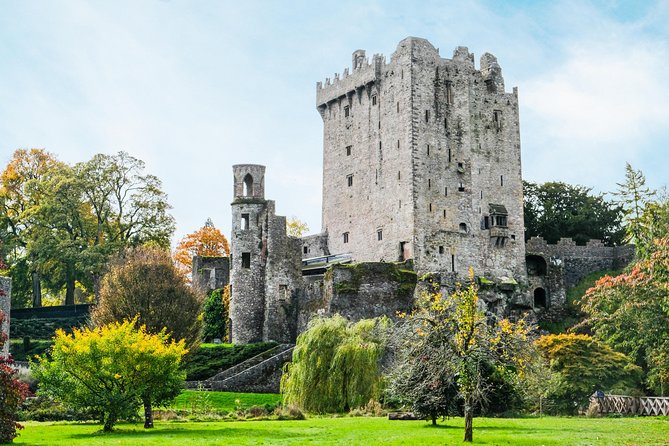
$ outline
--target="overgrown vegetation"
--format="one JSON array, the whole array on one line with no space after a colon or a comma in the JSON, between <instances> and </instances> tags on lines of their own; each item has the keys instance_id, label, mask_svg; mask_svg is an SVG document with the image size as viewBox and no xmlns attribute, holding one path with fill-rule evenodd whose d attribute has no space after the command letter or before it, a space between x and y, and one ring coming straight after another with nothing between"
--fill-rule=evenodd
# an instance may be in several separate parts
<instances>
[{"instance_id":1,"label":"overgrown vegetation","mask_svg":"<svg viewBox=\"0 0 669 446\"><path fill-rule=\"evenodd\" d=\"M7 339L6 335L0 328L0 443L10 443L17 435L16 431L23 427L17 421L17 413L28 393L27 385L18 381L16 372L12 367L12 358L3 356L3 348ZM2 327L6 317L4 313L0 310L0 327ZM4 295L2 290L0 290L0 298Z\"/></svg>"},{"instance_id":2,"label":"overgrown vegetation","mask_svg":"<svg viewBox=\"0 0 669 446\"><path fill-rule=\"evenodd\" d=\"M230 286L228 285L222 289L213 290L204 302L203 313L203 339L206 341L211 341L215 339L219 339L225 342L229 341L229 333L228 326L230 299Z\"/></svg>"}]
</instances>

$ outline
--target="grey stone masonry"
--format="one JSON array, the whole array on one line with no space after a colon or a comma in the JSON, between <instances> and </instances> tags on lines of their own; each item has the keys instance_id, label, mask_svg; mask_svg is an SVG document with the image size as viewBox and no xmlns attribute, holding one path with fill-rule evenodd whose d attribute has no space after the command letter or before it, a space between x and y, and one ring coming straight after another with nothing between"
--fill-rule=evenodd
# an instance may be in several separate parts
<instances>
[{"instance_id":1,"label":"grey stone masonry","mask_svg":"<svg viewBox=\"0 0 669 446\"><path fill-rule=\"evenodd\" d=\"M5 356L9 354L9 346L10 322L11 298L11 279L6 277L0 277L0 310L4 315L4 320L0 320L0 333L4 333L7 337L7 341L1 351L0 349L0 354Z\"/></svg>"},{"instance_id":2,"label":"grey stone masonry","mask_svg":"<svg viewBox=\"0 0 669 446\"><path fill-rule=\"evenodd\" d=\"M355 261L393 261L413 258L417 272L455 272L464 277L471 267L479 274L514 277L522 282L526 282L523 236L524 232L518 104L517 90L506 93L500 67L493 55L486 53L481 57L479 70L474 66L474 56L464 47L457 47L451 59L442 58L428 40L410 37L400 42L389 63L382 55L373 55L371 64L361 49L353 53L353 69L317 85L317 107L324 125L323 190L323 231L329 235L328 246L331 253L351 253Z\"/></svg>"},{"instance_id":3,"label":"grey stone masonry","mask_svg":"<svg viewBox=\"0 0 669 446\"><path fill-rule=\"evenodd\" d=\"M290 342L296 335L296 301L302 286L301 269L301 240L286 235L286 217L275 215L274 201L264 199L264 166L247 164L233 166L234 176L234 200L232 204L231 268L231 303L230 310L232 343L247 343L265 341Z\"/></svg>"},{"instance_id":4,"label":"grey stone masonry","mask_svg":"<svg viewBox=\"0 0 669 446\"><path fill-rule=\"evenodd\" d=\"M209 293L213 290L225 287L230 281L230 259L227 257L212 257L194 256L192 262L192 277L193 285L202 289Z\"/></svg>"}]
</instances>

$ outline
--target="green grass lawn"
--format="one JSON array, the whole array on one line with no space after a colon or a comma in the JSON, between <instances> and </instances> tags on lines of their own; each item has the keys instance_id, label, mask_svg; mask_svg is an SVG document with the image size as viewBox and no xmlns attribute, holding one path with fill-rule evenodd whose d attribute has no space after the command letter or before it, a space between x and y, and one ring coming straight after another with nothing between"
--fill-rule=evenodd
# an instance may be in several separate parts
<instances>
[{"instance_id":1,"label":"green grass lawn","mask_svg":"<svg viewBox=\"0 0 669 446\"><path fill-rule=\"evenodd\" d=\"M385 418L314 418L301 421L246 421L224 422L191 422L187 423L159 422L154 430L144 430L140 424L121 424L115 433L101 434L101 425L29 422L14 444L44 445L161 445L302 445L306 444L335 445L439 445L462 444L462 419L452 419L433 427L423 421L390 421ZM622 418L618 419L560 418L545 418L509 419L474 419L474 444L502 445L669 445L669 418Z\"/></svg>"},{"instance_id":2,"label":"green grass lawn","mask_svg":"<svg viewBox=\"0 0 669 446\"><path fill-rule=\"evenodd\" d=\"M281 395L274 394L241 393L225 392L183 391L175 400L175 402L169 407L175 409L195 409L204 410L206 408L219 411L231 411L239 409L246 409L252 406L276 406L281 400Z\"/></svg>"}]
</instances>

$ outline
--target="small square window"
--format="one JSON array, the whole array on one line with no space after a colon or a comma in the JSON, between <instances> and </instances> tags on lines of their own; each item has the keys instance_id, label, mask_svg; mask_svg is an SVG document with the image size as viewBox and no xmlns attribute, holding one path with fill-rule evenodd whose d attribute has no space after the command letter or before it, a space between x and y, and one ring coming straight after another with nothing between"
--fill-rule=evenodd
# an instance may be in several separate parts
<instances>
[{"instance_id":1,"label":"small square window","mask_svg":"<svg viewBox=\"0 0 669 446\"><path fill-rule=\"evenodd\" d=\"M248 213L245 213L241 215L241 229L244 230L248 230L249 228L249 226L250 218Z\"/></svg>"},{"instance_id":2,"label":"small square window","mask_svg":"<svg viewBox=\"0 0 669 446\"><path fill-rule=\"evenodd\" d=\"M347 175L347 183L348 187L351 187L353 184L353 175L351 174L352 175Z\"/></svg>"},{"instance_id":3,"label":"small square window","mask_svg":"<svg viewBox=\"0 0 669 446\"><path fill-rule=\"evenodd\" d=\"M346 156L350 156L352 151L352 146L350 145L348 146L346 146Z\"/></svg>"},{"instance_id":4,"label":"small square window","mask_svg":"<svg viewBox=\"0 0 669 446\"><path fill-rule=\"evenodd\" d=\"M344 233L343 234L343 243L348 243L349 241L349 234L350 233L346 232Z\"/></svg>"},{"instance_id":5,"label":"small square window","mask_svg":"<svg viewBox=\"0 0 669 446\"><path fill-rule=\"evenodd\" d=\"M444 254L444 246L439 246L439 254Z\"/></svg>"},{"instance_id":6,"label":"small square window","mask_svg":"<svg viewBox=\"0 0 669 446\"><path fill-rule=\"evenodd\" d=\"M345 106L344 109L344 115L345 117L349 117L350 113L350 106Z\"/></svg>"},{"instance_id":7,"label":"small square window","mask_svg":"<svg viewBox=\"0 0 669 446\"><path fill-rule=\"evenodd\" d=\"M383 234L382 229L378 229L377 232L377 239L378 241L382 241L383 239Z\"/></svg>"},{"instance_id":8,"label":"small square window","mask_svg":"<svg viewBox=\"0 0 669 446\"><path fill-rule=\"evenodd\" d=\"M465 187L464 187L463 183L459 183L458 191L460 192L464 192L465 191Z\"/></svg>"},{"instance_id":9,"label":"small square window","mask_svg":"<svg viewBox=\"0 0 669 446\"><path fill-rule=\"evenodd\" d=\"M251 256L252 255L248 252L244 252L246 253L242 253L241 266L242 268L246 268L246 269L250 268Z\"/></svg>"}]
</instances>

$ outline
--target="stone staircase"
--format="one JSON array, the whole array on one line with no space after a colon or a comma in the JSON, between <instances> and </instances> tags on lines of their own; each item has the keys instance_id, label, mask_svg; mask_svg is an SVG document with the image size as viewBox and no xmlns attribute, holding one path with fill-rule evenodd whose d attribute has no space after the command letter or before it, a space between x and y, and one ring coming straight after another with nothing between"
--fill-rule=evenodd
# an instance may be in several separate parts
<instances>
[{"instance_id":1,"label":"stone staircase","mask_svg":"<svg viewBox=\"0 0 669 446\"><path fill-rule=\"evenodd\" d=\"M215 375L203 381L191 381L186 383L187 388L219 391L265 393L278 393L283 365L292 359L294 344L280 344L275 347L227 369L221 371Z\"/></svg>"}]
</instances>

